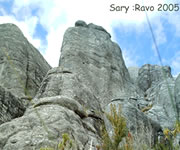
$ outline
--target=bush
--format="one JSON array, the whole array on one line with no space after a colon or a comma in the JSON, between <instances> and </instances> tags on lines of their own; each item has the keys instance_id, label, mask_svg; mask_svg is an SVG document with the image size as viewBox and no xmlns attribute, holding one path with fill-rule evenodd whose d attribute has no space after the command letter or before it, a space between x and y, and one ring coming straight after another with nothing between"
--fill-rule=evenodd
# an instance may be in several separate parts
<instances>
[{"instance_id":1,"label":"bush","mask_svg":"<svg viewBox=\"0 0 180 150\"><path fill-rule=\"evenodd\" d=\"M61 142L60 142L58 146L59 150L71 149L73 147L73 143L68 134L66 133L65 132L62 136L63 138Z\"/></svg>"},{"instance_id":2,"label":"bush","mask_svg":"<svg viewBox=\"0 0 180 150\"><path fill-rule=\"evenodd\" d=\"M173 140L174 139L170 138L169 133L172 132L168 129L165 129L164 132L165 140L167 139L168 142L164 143L159 143L153 146L151 145L152 143L152 129L147 128L142 125L141 127L141 131L139 131L133 134L127 129L126 120L122 115L121 110L121 106L119 105L118 111L116 111L116 107L115 105L111 105L110 108L110 113L106 115L111 124L114 130L114 134L111 140L110 138L104 124L103 123L102 130L102 144L98 150L179 150L180 148L178 145L176 146L173 145ZM171 135L174 137L178 134L176 133L180 133L180 124L178 121L175 126L175 128Z\"/></svg>"},{"instance_id":3,"label":"bush","mask_svg":"<svg viewBox=\"0 0 180 150\"><path fill-rule=\"evenodd\" d=\"M106 130L105 125L103 125L102 132L102 141L103 139L102 145L102 149L105 150L121 150L122 148L123 147L119 146L122 141L122 139L126 137L128 133L127 130L126 122L125 118L120 114L122 114L121 112L121 108L119 104L119 108L117 112L116 110L116 106L111 104L110 109L111 110L110 114L107 113L106 115L108 119L111 123L113 127L114 131L113 139L111 140ZM128 147L127 145L126 147Z\"/></svg>"},{"instance_id":4,"label":"bush","mask_svg":"<svg viewBox=\"0 0 180 150\"><path fill-rule=\"evenodd\" d=\"M60 141L56 149L47 147L48 148L40 148L40 150L68 150L73 149L71 150L76 149L74 144L73 139L72 141L67 133L63 133L65 134L62 134L62 141Z\"/></svg>"}]
</instances>

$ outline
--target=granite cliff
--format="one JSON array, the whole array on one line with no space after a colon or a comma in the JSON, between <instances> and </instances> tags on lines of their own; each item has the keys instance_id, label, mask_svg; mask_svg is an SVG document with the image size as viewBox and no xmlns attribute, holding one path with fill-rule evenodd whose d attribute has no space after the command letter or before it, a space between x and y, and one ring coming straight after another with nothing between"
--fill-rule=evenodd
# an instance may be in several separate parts
<instances>
[{"instance_id":1,"label":"granite cliff","mask_svg":"<svg viewBox=\"0 0 180 150\"><path fill-rule=\"evenodd\" d=\"M87 24L82 21L77 21L74 27L68 28L65 33L62 45L59 66L55 68L51 68L37 50L28 42L16 25L8 24L4 24L0 25L0 106L0 150L10 150L14 149L23 150L38 150L43 147L49 147L56 148L64 133L67 133L75 144L72 149L87 150L91 149L95 150L102 142L101 129L102 124L104 124L110 137L113 133L113 129L105 114L109 112L111 104L117 106L121 105L123 117L126 117L128 130L134 133L138 131L140 126L151 128L152 132L152 144L158 143L158 136L166 127L173 130L176 120L179 119L180 101L180 74L175 80L172 76L170 67L146 64L140 68L128 68L125 66L120 47L115 43L111 41L111 36L103 27L92 24ZM180 141L179 134L176 138L176 143Z\"/></svg>"},{"instance_id":2,"label":"granite cliff","mask_svg":"<svg viewBox=\"0 0 180 150\"><path fill-rule=\"evenodd\" d=\"M29 100L33 98L38 90L43 79L49 69L51 68L39 52L39 51L32 46L27 40L22 33L18 27L13 24L2 24L0 27L0 105L0 124L22 115L29 104Z\"/></svg>"}]
</instances>

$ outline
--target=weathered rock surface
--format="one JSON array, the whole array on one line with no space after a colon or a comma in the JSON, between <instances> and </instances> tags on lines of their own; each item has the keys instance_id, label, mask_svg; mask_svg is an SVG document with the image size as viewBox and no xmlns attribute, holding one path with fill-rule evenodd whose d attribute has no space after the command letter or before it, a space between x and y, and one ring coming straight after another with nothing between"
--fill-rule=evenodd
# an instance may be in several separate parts
<instances>
[{"instance_id":1,"label":"weathered rock surface","mask_svg":"<svg viewBox=\"0 0 180 150\"><path fill-rule=\"evenodd\" d=\"M0 85L6 88L10 91L15 95L19 97L34 97L38 89L43 78L46 74L49 69L51 68L39 52L39 51L32 46L27 40L22 33L18 27L12 24L1 24L0 27Z\"/></svg>"},{"instance_id":2,"label":"weathered rock surface","mask_svg":"<svg viewBox=\"0 0 180 150\"><path fill-rule=\"evenodd\" d=\"M0 91L1 98L0 99L1 106L0 107L0 124L6 121L8 121L16 117L22 116L28 104L30 99L32 99L35 95L40 86L41 81L46 74L49 69L51 68L45 60L41 55L38 50L35 49L27 40L17 26L10 24L1 24L0 27L0 86L2 87Z\"/></svg>"},{"instance_id":3,"label":"weathered rock surface","mask_svg":"<svg viewBox=\"0 0 180 150\"><path fill-rule=\"evenodd\" d=\"M95 145L99 141L95 141L99 138L95 126L98 125L98 119L96 120L90 117L85 117L85 113L82 107L74 100L66 97L60 96L55 97L48 97L39 99L40 102L35 104L33 108L27 110L24 116L20 118L12 120L11 122L4 123L0 128L0 134L1 132L0 141L0 148L4 150L15 149L22 150L26 149L28 150L39 149L46 146L55 148L61 140L63 133L68 133L72 139L75 139L78 149L83 149L84 147L89 148L92 139ZM41 120L39 117L37 116L41 116Z\"/></svg>"},{"instance_id":4,"label":"weathered rock surface","mask_svg":"<svg viewBox=\"0 0 180 150\"><path fill-rule=\"evenodd\" d=\"M67 132L78 144L79 149L88 149L92 141L93 148L100 143L100 138L99 131L101 120L101 105L103 105L115 97L124 96L134 92L134 88L130 80L129 74L122 58L121 51L117 44L113 43L110 39L109 35L98 26L93 25L93 26L87 28L80 26L68 29L65 34L62 46L62 52L59 64L59 67L50 70L45 77L38 93L33 101L35 107L30 107L26 112L24 116L6 124L6 131L0 129L4 136L0 138L1 143L0 148L4 150L14 147L19 149L27 149L40 148L41 146L52 145L54 146L61 138L62 133ZM39 120L38 116L42 116L42 120L45 120L45 123L48 129L54 140L48 139L46 132ZM25 135L31 141L27 142L20 134L29 133ZM21 122L21 126L16 125L19 130L14 127L14 131L11 127L14 124ZM33 120L31 125L28 124L26 120ZM42 140L39 141L39 135L42 135ZM35 114L37 108L39 115ZM11 133L9 135L5 134L5 132ZM11 142L12 139L17 142ZM29 131L29 126L32 128ZM132 87L128 88L130 84ZM32 143L30 145L25 143ZM52 129L49 129L50 125Z\"/></svg>"},{"instance_id":5,"label":"weathered rock surface","mask_svg":"<svg viewBox=\"0 0 180 150\"><path fill-rule=\"evenodd\" d=\"M101 105L104 105L108 103L113 99L124 96L128 96L131 95L136 96L136 89L131 82L129 74L122 57L121 51L118 45L110 40L109 35L105 32L96 28L95 24L92 28L87 28L81 27L69 28L66 32L62 46L62 52L59 64L64 70L76 75L80 83L82 82L93 94Z\"/></svg>"},{"instance_id":6,"label":"weathered rock surface","mask_svg":"<svg viewBox=\"0 0 180 150\"><path fill-rule=\"evenodd\" d=\"M175 81L171 74L171 69L167 66L162 67L160 66L147 64L141 67L140 69L132 67L128 68L130 75L131 79L136 86L137 84L137 89L140 88L139 93L139 97L126 99L121 98L113 100L109 105L106 106L105 110L108 114L110 111L110 104L114 104L117 106L121 103L122 108L122 112L127 120L127 124L129 129L133 132L132 128L136 128L140 126L138 122L141 122L141 126L150 128L152 129L154 142L157 140L157 133L161 131L166 128L173 130L176 122L179 118L180 102L179 94L180 88L180 77L177 77ZM106 117L105 116L107 130L109 128L109 134L112 134L111 125L109 125ZM176 139L180 142L179 138ZM144 94L142 97L142 92ZM118 112L118 108L116 106L117 110ZM164 73L161 71L164 70ZM138 69L139 71L137 75Z\"/></svg>"},{"instance_id":7,"label":"weathered rock surface","mask_svg":"<svg viewBox=\"0 0 180 150\"><path fill-rule=\"evenodd\" d=\"M25 110L25 108L24 104L22 100L16 97L9 91L0 86L0 124L4 123L5 122L10 121L12 119L22 116Z\"/></svg>"},{"instance_id":8,"label":"weathered rock surface","mask_svg":"<svg viewBox=\"0 0 180 150\"><path fill-rule=\"evenodd\" d=\"M168 128L172 129L176 121L176 111L174 107L178 106L177 105L177 103L175 103L174 95L174 91L175 81L171 78L166 80L165 80L158 84L156 87L149 89L147 99L150 99L148 100L152 101L152 106L153 106L147 113L148 116L154 120L159 122L163 128Z\"/></svg>"},{"instance_id":9,"label":"weathered rock surface","mask_svg":"<svg viewBox=\"0 0 180 150\"><path fill-rule=\"evenodd\" d=\"M87 24L83 21L77 21L74 27L69 28L65 33L61 51L61 56L58 67L49 70L43 80L36 95L32 101L32 105L27 108L23 116L0 125L0 149L5 150L17 149L20 150L37 150L43 147L49 147L56 148L58 144L62 139L62 134L67 133L74 142L73 150L79 150L88 149L95 150L97 145L101 144L100 127L104 121L109 134L113 132L111 125L107 123L108 121L103 112L110 112L110 104L121 105L123 115L126 117L129 130L133 132L137 132L141 130L141 126L150 128L152 132L153 143L157 141L158 131L162 132L162 128L172 126L176 118L169 98L167 84L161 69L164 69L167 80L174 99L176 99L175 107L179 107L179 89L180 85L179 81L180 77L175 80L172 78L169 67L162 67L155 65L145 65L140 68L131 69L127 70L122 57L121 50L117 44L111 41L110 35L103 27L92 24ZM23 91L20 88L15 92L9 87L10 92L19 93L23 95ZM148 106L153 106L145 111L141 110ZM26 79L25 74L22 78ZM25 64L22 68L27 67ZM5 87L5 83L1 86ZM28 63L25 60L24 64Z\"/></svg>"},{"instance_id":10,"label":"weathered rock surface","mask_svg":"<svg viewBox=\"0 0 180 150\"><path fill-rule=\"evenodd\" d=\"M170 67L166 66L160 67L162 66L154 65L147 64L142 66L139 70L137 76L137 71L138 69L130 67L129 70L131 77L132 81L142 90L144 94L143 97L137 99L137 104L140 110L143 110L143 108L149 107L149 108L145 113L148 117L157 122L159 122L162 128L166 128L173 129L175 123L177 119L177 116L179 109L180 98L178 98L178 88L180 87L180 83L178 81L178 77L176 81L175 81L171 74L171 70Z\"/></svg>"},{"instance_id":11,"label":"weathered rock surface","mask_svg":"<svg viewBox=\"0 0 180 150\"><path fill-rule=\"evenodd\" d=\"M116 106L116 110L117 112L119 111L119 107L121 107L122 115L122 116L126 118L127 126L130 132L134 134L138 135L138 133L141 133L149 135L148 137L144 136L144 138L148 138L145 140L150 141L151 141L150 145L152 145L156 143L158 138L158 132L162 132L162 128L161 128L160 124L155 121L151 120L151 118L147 117L143 112L138 109L136 101L135 104L134 102L133 104L131 99L117 99L109 103L105 108L105 112L109 114L111 113L111 105ZM113 135L112 128L112 127L107 118L105 114L104 116L104 119L107 131L109 132L111 136ZM150 133L147 133L148 132ZM148 139L149 138L151 139Z\"/></svg>"},{"instance_id":12,"label":"weathered rock surface","mask_svg":"<svg viewBox=\"0 0 180 150\"><path fill-rule=\"evenodd\" d=\"M153 65L147 64L143 66L139 69L138 76L138 84L139 86L144 92L151 87L155 86L158 82L162 82L161 81L168 77L172 78L171 71L170 67L166 66L162 67L157 65Z\"/></svg>"},{"instance_id":13,"label":"weathered rock surface","mask_svg":"<svg viewBox=\"0 0 180 150\"><path fill-rule=\"evenodd\" d=\"M179 74L175 81L175 90L174 88L175 92L175 100L177 113L177 117L179 117L180 119L180 74Z\"/></svg>"}]
</instances>

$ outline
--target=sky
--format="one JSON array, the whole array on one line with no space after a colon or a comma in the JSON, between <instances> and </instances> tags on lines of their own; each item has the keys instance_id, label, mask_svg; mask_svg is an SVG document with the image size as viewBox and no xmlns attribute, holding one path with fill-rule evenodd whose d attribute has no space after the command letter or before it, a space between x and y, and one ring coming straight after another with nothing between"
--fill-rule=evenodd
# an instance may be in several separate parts
<instances>
[{"instance_id":1,"label":"sky","mask_svg":"<svg viewBox=\"0 0 180 150\"><path fill-rule=\"evenodd\" d=\"M65 30L69 27L73 27L77 20L83 20L87 23L92 23L103 26L111 35L111 39L119 45L122 51L124 60L127 67L134 66L140 67L145 64L160 64L157 53L147 21L145 9L149 18L157 44L163 65L169 65L171 68L173 76L177 76L180 72L180 1L176 0L88 0L43 0L0 0L0 24L5 23L14 23L19 27L27 39L37 48L52 67L58 66L62 41Z\"/></svg>"}]
</instances>

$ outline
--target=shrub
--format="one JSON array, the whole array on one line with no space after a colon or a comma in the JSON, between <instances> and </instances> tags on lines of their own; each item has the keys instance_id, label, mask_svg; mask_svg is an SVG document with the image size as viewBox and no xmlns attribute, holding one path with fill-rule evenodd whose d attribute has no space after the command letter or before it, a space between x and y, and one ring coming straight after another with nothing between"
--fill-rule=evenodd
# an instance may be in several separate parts
<instances>
[{"instance_id":1,"label":"shrub","mask_svg":"<svg viewBox=\"0 0 180 150\"><path fill-rule=\"evenodd\" d=\"M66 133L65 132L62 136L62 140L59 144L58 146L59 150L71 149L73 147L73 143L68 134Z\"/></svg>"},{"instance_id":2,"label":"shrub","mask_svg":"<svg viewBox=\"0 0 180 150\"><path fill-rule=\"evenodd\" d=\"M178 145L176 146L173 145L173 140L170 135L170 134L174 136L178 134L176 133L180 133L180 123L178 122L176 123L174 131L172 133L169 129L165 129L163 133L164 133L166 142L164 143L159 143L153 146L152 143L152 134L153 136L152 128L147 128L143 126L145 125L141 125L141 130L133 134L129 131L128 131L125 118L122 116L121 112L121 108L120 104L117 112L116 110L116 106L111 104L110 109L110 113L106 115L111 124L114 130L114 134L111 139L109 136L104 124L102 126L102 145L99 147L98 145L98 150L179 150L180 148Z\"/></svg>"},{"instance_id":3,"label":"shrub","mask_svg":"<svg viewBox=\"0 0 180 150\"><path fill-rule=\"evenodd\" d=\"M61 140L56 149L47 147L48 148L40 148L40 150L68 150L72 149L73 150L75 147L73 140L71 140L68 134L69 133L66 133L62 134L62 142Z\"/></svg>"},{"instance_id":4,"label":"shrub","mask_svg":"<svg viewBox=\"0 0 180 150\"><path fill-rule=\"evenodd\" d=\"M122 142L122 139L125 138L128 132L127 131L126 121L124 117L122 116L120 104L117 112L116 110L116 106L111 104L110 109L111 112L109 114L107 113L106 115L108 119L111 123L113 127L114 131L113 139L111 140L106 130L105 125L103 125L102 132L103 135L102 136L103 141L102 145L102 149L105 150L121 150L122 148L123 147L119 147L120 142Z\"/></svg>"},{"instance_id":5,"label":"shrub","mask_svg":"<svg viewBox=\"0 0 180 150\"><path fill-rule=\"evenodd\" d=\"M40 148L40 150L54 150L54 148Z\"/></svg>"}]
</instances>

